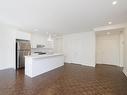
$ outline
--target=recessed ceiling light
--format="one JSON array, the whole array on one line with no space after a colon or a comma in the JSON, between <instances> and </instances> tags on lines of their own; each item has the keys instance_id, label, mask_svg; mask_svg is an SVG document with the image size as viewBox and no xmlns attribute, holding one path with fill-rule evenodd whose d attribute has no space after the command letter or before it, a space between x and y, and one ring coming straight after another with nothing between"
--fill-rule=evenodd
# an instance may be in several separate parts
<instances>
[{"instance_id":1,"label":"recessed ceiling light","mask_svg":"<svg viewBox=\"0 0 127 95\"><path fill-rule=\"evenodd\" d=\"M108 24L112 24L111 20L109 23L108 21Z\"/></svg>"},{"instance_id":2,"label":"recessed ceiling light","mask_svg":"<svg viewBox=\"0 0 127 95\"><path fill-rule=\"evenodd\" d=\"M112 5L116 5L118 2L117 1L113 1L112 4Z\"/></svg>"},{"instance_id":3,"label":"recessed ceiling light","mask_svg":"<svg viewBox=\"0 0 127 95\"><path fill-rule=\"evenodd\" d=\"M108 35L109 35L112 33L110 32L105 33Z\"/></svg>"}]
</instances>

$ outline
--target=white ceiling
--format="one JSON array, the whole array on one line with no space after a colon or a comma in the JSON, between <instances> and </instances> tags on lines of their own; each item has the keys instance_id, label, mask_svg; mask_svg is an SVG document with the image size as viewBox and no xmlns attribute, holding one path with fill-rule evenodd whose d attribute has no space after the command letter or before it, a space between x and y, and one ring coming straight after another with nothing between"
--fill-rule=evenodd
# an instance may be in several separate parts
<instances>
[{"instance_id":1,"label":"white ceiling","mask_svg":"<svg viewBox=\"0 0 127 95\"><path fill-rule=\"evenodd\" d=\"M26 31L35 32L44 32L67 33L78 32L87 31L91 31L93 28L105 25L107 25L108 21L112 21L114 23L112 24L126 23L127 21L127 0L117 0L118 2L118 4L114 6L112 5L112 1L114 0L0 0L0 21L5 22L9 24L11 24L21 28ZM34 29L38 29L38 31L34 31Z\"/></svg>"}]
</instances>

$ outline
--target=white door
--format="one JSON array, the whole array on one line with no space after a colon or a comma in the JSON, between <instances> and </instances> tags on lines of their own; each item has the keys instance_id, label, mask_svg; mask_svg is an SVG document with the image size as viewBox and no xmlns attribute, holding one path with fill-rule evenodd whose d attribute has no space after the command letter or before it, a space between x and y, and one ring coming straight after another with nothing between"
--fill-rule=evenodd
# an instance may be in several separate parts
<instances>
[{"instance_id":1,"label":"white door","mask_svg":"<svg viewBox=\"0 0 127 95\"><path fill-rule=\"evenodd\" d=\"M104 64L115 65L120 66L120 41L119 43L120 39L119 41L119 35L107 35L98 37L97 38L96 53L96 63L99 64Z\"/></svg>"}]
</instances>

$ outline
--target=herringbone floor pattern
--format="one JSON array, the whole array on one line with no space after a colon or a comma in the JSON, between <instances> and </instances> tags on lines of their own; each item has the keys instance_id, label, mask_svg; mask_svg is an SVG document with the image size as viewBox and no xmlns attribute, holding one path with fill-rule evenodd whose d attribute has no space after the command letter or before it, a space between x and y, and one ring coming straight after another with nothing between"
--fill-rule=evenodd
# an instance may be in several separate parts
<instances>
[{"instance_id":1,"label":"herringbone floor pattern","mask_svg":"<svg viewBox=\"0 0 127 95\"><path fill-rule=\"evenodd\" d=\"M70 64L65 64L65 66L59 68L49 72L41 75L32 79L26 76L24 76L24 71L22 70L20 70L16 72L13 70L8 70L0 71L0 95L127 95L127 79L123 73L122 72L121 68L115 66L101 65L96 65L96 68L78 65Z\"/></svg>"}]
</instances>

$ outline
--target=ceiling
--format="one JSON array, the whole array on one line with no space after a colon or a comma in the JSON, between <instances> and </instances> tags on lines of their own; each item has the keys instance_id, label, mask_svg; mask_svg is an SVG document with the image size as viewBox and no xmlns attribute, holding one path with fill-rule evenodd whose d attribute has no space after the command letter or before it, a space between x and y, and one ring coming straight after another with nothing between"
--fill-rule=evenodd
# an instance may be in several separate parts
<instances>
[{"instance_id":1,"label":"ceiling","mask_svg":"<svg viewBox=\"0 0 127 95\"><path fill-rule=\"evenodd\" d=\"M24 30L24 31L35 32L48 33L46 32L53 33L71 33L76 32L91 31L93 28L101 26L108 25L108 22L111 21L113 25L114 24L126 23L127 21L127 0L117 0L118 2L118 4L114 6L112 4L113 0L0 0L0 20L1 22L5 22L8 24L10 24L20 28Z\"/></svg>"}]
</instances>

